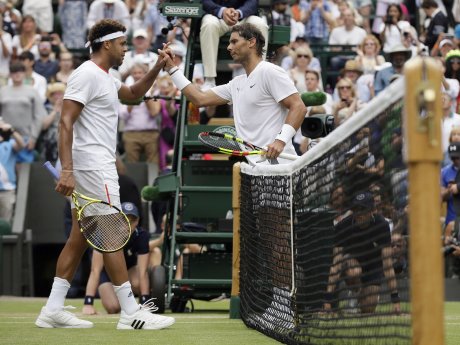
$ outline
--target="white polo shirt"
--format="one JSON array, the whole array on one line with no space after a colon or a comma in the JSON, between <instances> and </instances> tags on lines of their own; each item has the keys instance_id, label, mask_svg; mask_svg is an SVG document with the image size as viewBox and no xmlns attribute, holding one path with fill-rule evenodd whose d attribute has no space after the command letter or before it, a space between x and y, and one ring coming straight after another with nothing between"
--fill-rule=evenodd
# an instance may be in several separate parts
<instances>
[{"instance_id":1,"label":"white polo shirt","mask_svg":"<svg viewBox=\"0 0 460 345\"><path fill-rule=\"evenodd\" d=\"M86 61L75 70L69 78L65 92L64 99L74 100L84 105L83 110L74 125L73 136L73 165L75 170L100 170L104 167L115 163L118 117L118 91L122 85L121 82L113 77L101 68L91 61Z\"/></svg>"},{"instance_id":2,"label":"white polo shirt","mask_svg":"<svg viewBox=\"0 0 460 345\"><path fill-rule=\"evenodd\" d=\"M289 110L279 103L279 102L291 95L298 92L293 82L289 77L285 70L278 66L262 60L256 67L249 76L245 74L236 77L226 84L218 86L212 89L217 95L233 104L233 112L237 134L241 138L260 147L264 147L272 143L284 124ZM296 154L291 142L287 142L283 152L291 154Z\"/></svg>"}]
</instances>

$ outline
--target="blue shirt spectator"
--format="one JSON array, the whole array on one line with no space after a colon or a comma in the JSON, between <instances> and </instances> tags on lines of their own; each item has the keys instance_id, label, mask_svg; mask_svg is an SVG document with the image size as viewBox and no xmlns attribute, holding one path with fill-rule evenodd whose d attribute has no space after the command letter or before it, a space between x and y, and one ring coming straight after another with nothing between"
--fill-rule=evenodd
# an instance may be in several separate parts
<instances>
[{"instance_id":1,"label":"blue shirt spectator","mask_svg":"<svg viewBox=\"0 0 460 345\"><path fill-rule=\"evenodd\" d=\"M460 163L460 143L452 143L448 148L448 152L451 159L453 163L446 166L441 170L441 193L443 201L447 201L447 211L445 219L445 223L446 225L450 222L455 220L460 207L460 199L459 186L460 182L457 176L459 171Z\"/></svg>"},{"instance_id":2,"label":"blue shirt spectator","mask_svg":"<svg viewBox=\"0 0 460 345\"><path fill-rule=\"evenodd\" d=\"M309 2L303 1L299 4L302 12L302 21L305 25L305 37L309 43L324 43L328 41L329 31L328 27L334 20L332 16L331 9L327 1L323 0L311 0L310 4Z\"/></svg>"}]
</instances>

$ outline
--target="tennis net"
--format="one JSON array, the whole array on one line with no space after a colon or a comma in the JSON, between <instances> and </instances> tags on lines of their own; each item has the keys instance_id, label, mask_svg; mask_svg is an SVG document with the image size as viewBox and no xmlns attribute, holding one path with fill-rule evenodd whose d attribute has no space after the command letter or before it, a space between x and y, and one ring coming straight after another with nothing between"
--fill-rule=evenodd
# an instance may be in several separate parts
<instances>
[{"instance_id":1,"label":"tennis net","mask_svg":"<svg viewBox=\"0 0 460 345\"><path fill-rule=\"evenodd\" d=\"M403 105L404 79L399 78L363 109L340 126L294 163L288 165L266 166L241 164L240 282L241 316L246 324L286 344L377 344L411 344L411 327L407 249L409 236L407 217L408 206L407 169L402 156L402 136L401 129Z\"/></svg>"}]
</instances>

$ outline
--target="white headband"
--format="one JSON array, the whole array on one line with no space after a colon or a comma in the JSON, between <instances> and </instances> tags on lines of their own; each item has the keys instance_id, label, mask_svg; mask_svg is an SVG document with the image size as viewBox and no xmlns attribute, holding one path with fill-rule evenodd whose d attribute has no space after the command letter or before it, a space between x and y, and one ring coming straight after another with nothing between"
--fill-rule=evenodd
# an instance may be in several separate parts
<instances>
[{"instance_id":1,"label":"white headband","mask_svg":"<svg viewBox=\"0 0 460 345\"><path fill-rule=\"evenodd\" d=\"M85 45L86 48L91 47L89 46L93 43L98 43L114 39L125 36L125 35L122 31L118 31L118 32L111 33L99 38L95 39L93 42L87 41Z\"/></svg>"}]
</instances>

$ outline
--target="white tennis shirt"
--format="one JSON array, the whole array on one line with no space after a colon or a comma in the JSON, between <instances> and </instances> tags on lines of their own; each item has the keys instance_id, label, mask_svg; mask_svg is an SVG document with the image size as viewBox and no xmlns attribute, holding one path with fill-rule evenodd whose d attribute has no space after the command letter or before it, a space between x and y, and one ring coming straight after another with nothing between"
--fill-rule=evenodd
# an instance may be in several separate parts
<instances>
[{"instance_id":1,"label":"white tennis shirt","mask_svg":"<svg viewBox=\"0 0 460 345\"><path fill-rule=\"evenodd\" d=\"M69 78L64 98L78 102L85 105L73 128L73 168L79 170L99 170L108 165L113 165L115 161L117 135L118 115L118 91L121 86L121 82L113 77L93 62L91 61L86 61L75 70Z\"/></svg>"},{"instance_id":2,"label":"white tennis shirt","mask_svg":"<svg viewBox=\"0 0 460 345\"><path fill-rule=\"evenodd\" d=\"M289 77L285 70L278 66L268 62L262 61L256 67L249 75L244 74L236 77L227 84L218 86L212 89L217 95L233 104L233 111L237 136L257 146L264 147L272 143L284 124L289 110L279 103L279 102L291 95L298 92L293 82ZM283 152L291 154L296 154L291 142L287 142Z\"/></svg>"}]
</instances>

